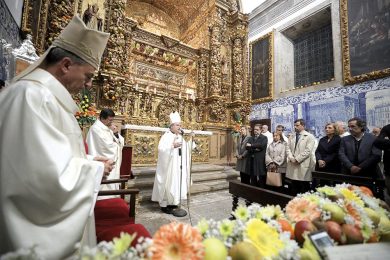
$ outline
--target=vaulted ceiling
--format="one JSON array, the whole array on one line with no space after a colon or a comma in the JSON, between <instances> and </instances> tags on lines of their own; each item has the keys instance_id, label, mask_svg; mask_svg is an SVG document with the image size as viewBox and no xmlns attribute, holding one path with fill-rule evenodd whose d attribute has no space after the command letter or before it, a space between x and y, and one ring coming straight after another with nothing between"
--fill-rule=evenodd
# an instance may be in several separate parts
<instances>
[{"instance_id":1,"label":"vaulted ceiling","mask_svg":"<svg viewBox=\"0 0 390 260\"><path fill-rule=\"evenodd\" d=\"M182 24L186 24L188 20L192 18L198 14L200 6L206 1L204 0L131 0L127 2L141 2L150 4L159 9L163 11L167 14L180 25Z\"/></svg>"}]
</instances>

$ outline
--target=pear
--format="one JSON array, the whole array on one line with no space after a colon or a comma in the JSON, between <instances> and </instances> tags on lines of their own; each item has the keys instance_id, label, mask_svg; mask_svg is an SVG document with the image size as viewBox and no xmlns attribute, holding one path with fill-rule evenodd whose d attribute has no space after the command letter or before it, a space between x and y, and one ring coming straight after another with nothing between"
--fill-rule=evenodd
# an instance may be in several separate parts
<instances>
[{"instance_id":1,"label":"pear","mask_svg":"<svg viewBox=\"0 0 390 260\"><path fill-rule=\"evenodd\" d=\"M315 254L311 251L307 249L302 249L304 248L300 249L299 250L299 255L301 260L312 260L317 259L319 260L320 258L315 255L317 254Z\"/></svg>"},{"instance_id":2,"label":"pear","mask_svg":"<svg viewBox=\"0 0 390 260\"><path fill-rule=\"evenodd\" d=\"M227 254L228 256L227 250L223 242L216 238L212 237L204 240L203 243L205 250L204 260L226 260Z\"/></svg>"},{"instance_id":3,"label":"pear","mask_svg":"<svg viewBox=\"0 0 390 260\"><path fill-rule=\"evenodd\" d=\"M254 245L248 242L239 242L232 247L229 252L229 256L234 260L258 260L262 259L261 255L257 249Z\"/></svg>"},{"instance_id":4,"label":"pear","mask_svg":"<svg viewBox=\"0 0 390 260\"><path fill-rule=\"evenodd\" d=\"M325 203L322 208L323 208L323 210L330 212L331 216L331 220L332 220L340 224L344 223L345 221L344 222L345 213L341 207L334 203Z\"/></svg>"},{"instance_id":5,"label":"pear","mask_svg":"<svg viewBox=\"0 0 390 260\"><path fill-rule=\"evenodd\" d=\"M384 216L382 216L378 225L378 227L380 235L380 241L385 241L389 242L390 240L390 221L388 217Z\"/></svg>"}]
</instances>

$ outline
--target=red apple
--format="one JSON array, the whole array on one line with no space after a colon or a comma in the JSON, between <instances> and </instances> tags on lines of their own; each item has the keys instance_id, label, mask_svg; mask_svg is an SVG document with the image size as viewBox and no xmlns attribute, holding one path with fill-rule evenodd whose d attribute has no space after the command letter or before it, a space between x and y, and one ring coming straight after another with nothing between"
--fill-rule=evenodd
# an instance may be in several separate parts
<instances>
[{"instance_id":1,"label":"red apple","mask_svg":"<svg viewBox=\"0 0 390 260\"><path fill-rule=\"evenodd\" d=\"M354 244L363 243L364 239L362 233L358 228L351 224L345 224L342 226L342 230L345 235L347 239L347 243L350 244Z\"/></svg>"},{"instance_id":2,"label":"red apple","mask_svg":"<svg viewBox=\"0 0 390 260\"><path fill-rule=\"evenodd\" d=\"M317 230L313 223L307 220L302 220L298 222L297 222L295 226L294 232L296 241L300 243L302 243L304 242L304 238L303 236L304 232L308 232L309 233Z\"/></svg>"},{"instance_id":3,"label":"red apple","mask_svg":"<svg viewBox=\"0 0 390 260\"><path fill-rule=\"evenodd\" d=\"M325 222L325 229L329 236L334 240L340 244L345 244L346 240L345 234L344 236L340 225L336 222L330 220Z\"/></svg>"}]
</instances>

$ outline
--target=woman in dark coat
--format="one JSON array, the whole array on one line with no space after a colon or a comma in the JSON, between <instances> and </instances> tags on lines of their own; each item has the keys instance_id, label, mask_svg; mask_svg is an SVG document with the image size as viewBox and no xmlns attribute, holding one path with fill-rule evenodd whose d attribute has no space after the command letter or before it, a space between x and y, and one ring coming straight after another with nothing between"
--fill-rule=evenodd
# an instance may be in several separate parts
<instances>
[{"instance_id":1,"label":"woman in dark coat","mask_svg":"<svg viewBox=\"0 0 390 260\"><path fill-rule=\"evenodd\" d=\"M250 174L248 170L247 171L248 155L248 150L246 149L246 145L249 140L250 136L248 135L248 131L246 127L247 126L241 126L240 131L240 136L239 140L237 144L236 154L237 162L236 166L236 170L240 172L240 176L241 182L246 184L250 184Z\"/></svg>"},{"instance_id":2,"label":"woman in dark coat","mask_svg":"<svg viewBox=\"0 0 390 260\"><path fill-rule=\"evenodd\" d=\"M319 143L315 153L316 157L316 171L328 172L333 173L340 173L341 167L338 155L341 139L337 131L336 125L333 123L328 123L325 127L326 136L325 136L319 140Z\"/></svg>"}]
</instances>

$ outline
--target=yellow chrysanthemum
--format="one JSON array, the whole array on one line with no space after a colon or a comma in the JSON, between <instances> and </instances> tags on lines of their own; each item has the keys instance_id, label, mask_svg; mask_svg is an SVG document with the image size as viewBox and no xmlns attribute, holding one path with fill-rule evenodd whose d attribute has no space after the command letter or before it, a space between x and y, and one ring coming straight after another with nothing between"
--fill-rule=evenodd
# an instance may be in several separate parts
<instances>
[{"instance_id":1,"label":"yellow chrysanthemum","mask_svg":"<svg viewBox=\"0 0 390 260\"><path fill-rule=\"evenodd\" d=\"M334 189L334 188L327 186L323 186L325 187L321 187L317 188L317 192L318 191L326 195L327 196L336 196L337 194L337 193Z\"/></svg>"},{"instance_id":2,"label":"yellow chrysanthemum","mask_svg":"<svg viewBox=\"0 0 390 260\"><path fill-rule=\"evenodd\" d=\"M269 226L261 220L257 219L252 219L247 222L246 231L245 229L247 240L250 242L257 248L262 257L274 257L278 255L280 251L284 248L284 244L279 238L278 232L273 228Z\"/></svg>"},{"instance_id":3,"label":"yellow chrysanthemum","mask_svg":"<svg viewBox=\"0 0 390 260\"><path fill-rule=\"evenodd\" d=\"M130 246L131 242L133 241L136 236L136 233L135 233L131 235L127 233L121 232L119 238L114 238L113 241L114 245L113 254L114 256L118 256L125 252Z\"/></svg>"},{"instance_id":4,"label":"yellow chrysanthemum","mask_svg":"<svg viewBox=\"0 0 390 260\"><path fill-rule=\"evenodd\" d=\"M341 190L340 188L340 193L343 195L345 200L348 201L353 201L358 205L363 207L364 206L364 202L352 191L346 188L342 188Z\"/></svg>"}]
</instances>

